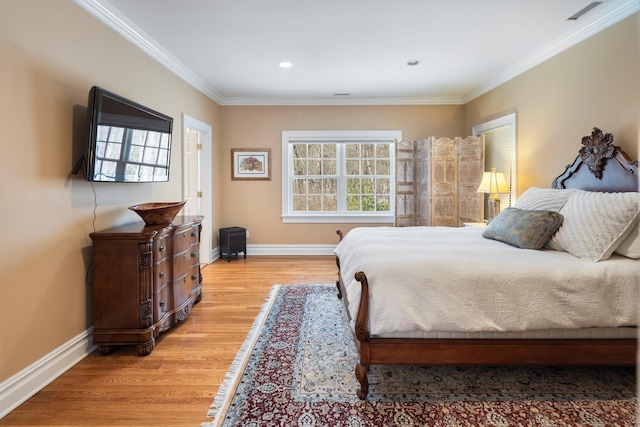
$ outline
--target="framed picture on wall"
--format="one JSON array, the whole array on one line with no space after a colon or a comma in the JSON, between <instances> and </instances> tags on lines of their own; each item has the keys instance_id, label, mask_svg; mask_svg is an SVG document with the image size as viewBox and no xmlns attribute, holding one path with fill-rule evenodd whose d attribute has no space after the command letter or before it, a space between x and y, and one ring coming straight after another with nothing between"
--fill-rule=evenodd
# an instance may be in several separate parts
<instances>
[{"instance_id":1,"label":"framed picture on wall","mask_svg":"<svg viewBox=\"0 0 640 427\"><path fill-rule=\"evenodd\" d=\"M267 148L255 149L236 148L231 149L232 161L232 180L271 180L271 149Z\"/></svg>"}]
</instances>

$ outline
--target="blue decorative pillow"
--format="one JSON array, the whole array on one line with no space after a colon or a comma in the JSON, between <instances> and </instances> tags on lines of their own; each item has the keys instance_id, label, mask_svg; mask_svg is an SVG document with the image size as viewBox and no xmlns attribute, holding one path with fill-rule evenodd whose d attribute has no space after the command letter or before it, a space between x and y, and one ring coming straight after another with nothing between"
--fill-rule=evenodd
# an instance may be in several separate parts
<instances>
[{"instance_id":1,"label":"blue decorative pillow","mask_svg":"<svg viewBox=\"0 0 640 427\"><path fill-rule=\"evenodd\" d=\"M516 247L526 249L541 249L559 228L563 221L563 216L557 212L545 210L524 210L511 207L505 209L494 219L490 222L483 233L483 237L503 242Z\"/></svg>"}]
</instances>

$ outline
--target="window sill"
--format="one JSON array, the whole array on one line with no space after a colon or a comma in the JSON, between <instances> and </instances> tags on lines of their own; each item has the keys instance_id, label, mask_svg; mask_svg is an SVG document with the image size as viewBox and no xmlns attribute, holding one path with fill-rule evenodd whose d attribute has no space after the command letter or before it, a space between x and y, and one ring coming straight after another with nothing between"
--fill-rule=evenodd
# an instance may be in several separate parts
<instances>
[{"instance_id":1,"label":"window sill","mask_svg":"<svg viewBox=\"0 0 640 427\"><path fill-rule=\"evenodd\" d=\"M330 215L299 214L295 215L282 215L281 218L283 223L364 223L387 224L393 225L395 223L395 219L393 215L365 215L361 214L355 215Z\"/></svg>"}]
</instances>

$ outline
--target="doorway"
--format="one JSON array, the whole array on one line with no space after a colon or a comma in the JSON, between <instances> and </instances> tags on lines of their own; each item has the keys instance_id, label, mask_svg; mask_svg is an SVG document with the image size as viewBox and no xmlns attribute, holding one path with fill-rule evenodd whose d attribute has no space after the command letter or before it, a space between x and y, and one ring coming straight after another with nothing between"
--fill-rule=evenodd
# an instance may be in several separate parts
<instances>
[{"instance_id":1,"label":"doorway","mask_svg":"<svg viewBox=\"0 0 640 427\"><path fill-rule=\"evenodd\" d=\"M212 141L212 131L211 126L185 114L183 114L183 180L183 200L188 200L183 209L185 214L192 216L203 215L200 249L200 261L207 264L211 263L213 259L212 241L214 241L211 227L212 203L211 177L212 151L211 147Z\"/></svg>"}]
</instances>

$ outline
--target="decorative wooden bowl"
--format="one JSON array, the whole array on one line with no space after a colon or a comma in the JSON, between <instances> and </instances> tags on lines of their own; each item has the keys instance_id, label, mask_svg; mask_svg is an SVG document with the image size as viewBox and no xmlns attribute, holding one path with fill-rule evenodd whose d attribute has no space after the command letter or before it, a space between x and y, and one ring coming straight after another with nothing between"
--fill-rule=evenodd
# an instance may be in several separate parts
<instances>
[{"instance_id":1,"label":"decorative wooden bowl","mask_svg":"<svg viewBox=\"0 0 640 427\"><path fill-rule=\"evenodd\" d=\"M130 206L127 208L137 213L147 225L157 225L170 224L180 210L187 201L182 201L180 202L158 202L146 203Z\"/></svg>"}]
</instances>

